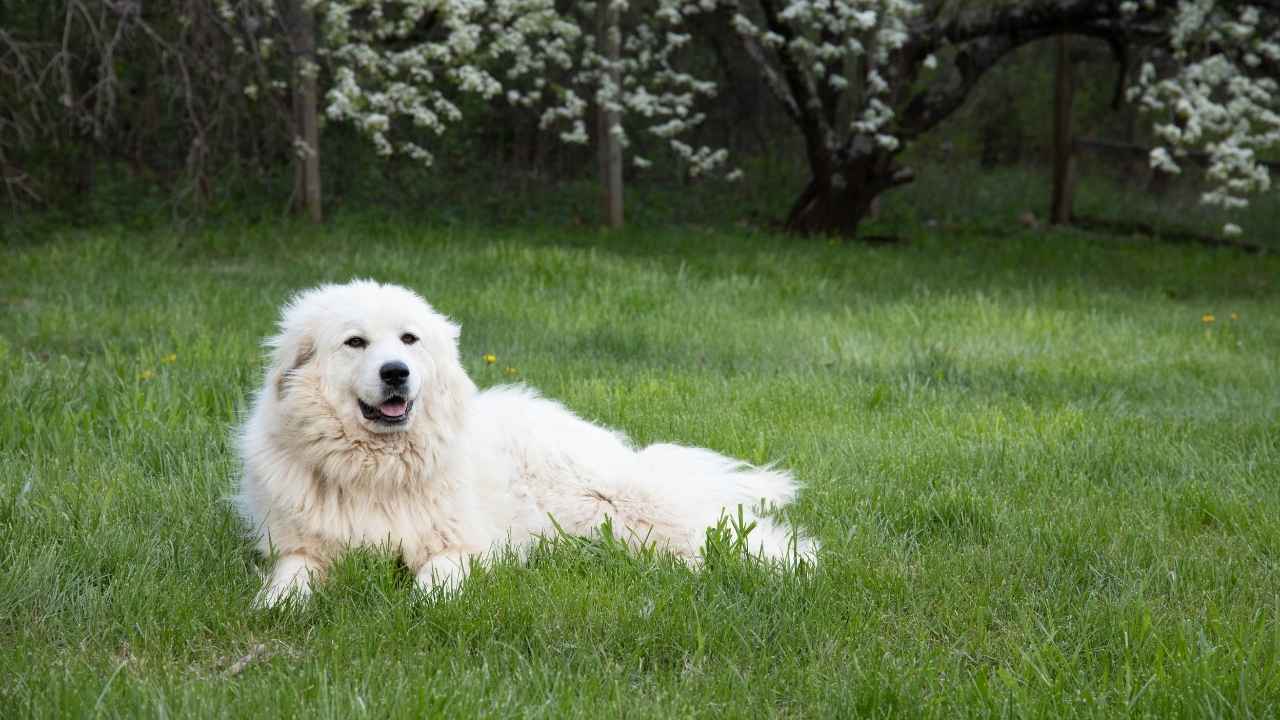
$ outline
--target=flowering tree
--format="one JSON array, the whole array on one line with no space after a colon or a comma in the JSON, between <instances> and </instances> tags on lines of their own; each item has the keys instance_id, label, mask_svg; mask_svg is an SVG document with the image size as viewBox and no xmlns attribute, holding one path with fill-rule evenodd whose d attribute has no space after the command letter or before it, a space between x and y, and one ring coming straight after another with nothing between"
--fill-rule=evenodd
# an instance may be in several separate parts
<instances>
[{"instance_id":1,"label":"flowering tree","mask_svg":"<svg viewBox=\"0 0 1280 720\"><path fill-rule=\"evenodd\" d=\"M1177 70L1162 76L1154 62L1144 63L1130 95L1155 117L1155 131L1162 144L1151 152L1151 166L1173 173L1181 172L1180 158L1193 148L1204 148L1208 155L1208 176L1212 188L1202 196L1203 202L1229 209L1246 206L1248 194L1267 191L1271 186L1268 169L1258 154L1280 144L1280 3L1192 0L1178 3L1174 11L1166 11L1156 3L1124 3L1123 11L1132 30L1156 41L1167 62ZM1238 235L1242 230L1231 222L1223 228L1226 235Z\"/></svg>"},{"instance_id":2,"label":"flowering tree","mask_svg":"<svg viewBox=\"0 0 1280 720\"><path fill-rule=\"evenodd\" d=\"M853 233L875 197L884 190L909 181L913 174L893 161L903 146L904 132L896 126L895 105L922 65L937 63L931 55L909 45L912 22L922 14L921 4L904 0L759 0L732 4L732 25L764 81L803 135L811 179L789 213L786 225L795 231Z\"/></svg>"},{"instance_id":3,"label":"flowering tree","mask_svg":"<svg viewBox=\"0 0 1280 720\"><path fill-rule=\"evenodd\" d=\"M1280 2L1187 0L1175 2L1102 0L1021 0L1017 2L955 4L937 0L738 0L732 22L759 71L804 136L811 178L789 213L786 226L796 231L853 234L875 196L912 179L913 172L897 163L900 153L912 140L937 125L961 104L982 75L1015 48L1046 36L1070 33L1103 38L1124 58L1132 44L1150 45L1168 61L1144 66L1132 95L1154 114L1157 136L1164 142L1151 155L1152 165L1177 173L1179 156L1195 146L1210 153L1209 180L1214 184L1203 200L1229 208L1244 205L1246 193L1267 190L1270 178L1257 153L1280 142L1280 100L1276 78L1280 76Z\"/></svg>"}]
</instances>

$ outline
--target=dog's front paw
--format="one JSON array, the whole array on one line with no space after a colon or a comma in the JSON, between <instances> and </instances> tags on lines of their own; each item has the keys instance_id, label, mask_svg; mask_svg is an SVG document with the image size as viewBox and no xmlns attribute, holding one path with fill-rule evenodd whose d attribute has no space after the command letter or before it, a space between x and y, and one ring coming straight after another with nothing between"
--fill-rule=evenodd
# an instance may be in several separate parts
<instances>
[{"instance_id":1,"label":"dog's front paw","mask_svg":"<svg viewBox=\"0 0 1280 720\"><path fill-rule=\"evenodd\" d=\"M309 582L275 583L269 583L260 590L254 598L253 605L256 609L264 609L275 608L287 602L303 603L309 596L310 592Z\"/></svg>"},{"instance_id":2,"label":"dog's front paw","mask_svg":"<svg viewBox=\"0 0 1280 720\"><path fill-rule=\"evenodd\" d=\"M457 593L468 573L467 559L462 556L436 556L430 560L419 569L416 575L416 584L420 591L427 592L440 591L447 594Z\"/></svg>"},{"instance_id":3,"label":"dog's front paw","mask_svg":"<svg viewBox=\"0 0 1280 720\"><path fill-rule=\"evenodd\" d=\"M268 581L255 597L253 604L255 608L263 609L276 607L288 601L299 603L304 602L311 592L310 581L310 573L312 569L306 559L296 555L281 557L277 562Z\"/></svg>"}]
</instances>

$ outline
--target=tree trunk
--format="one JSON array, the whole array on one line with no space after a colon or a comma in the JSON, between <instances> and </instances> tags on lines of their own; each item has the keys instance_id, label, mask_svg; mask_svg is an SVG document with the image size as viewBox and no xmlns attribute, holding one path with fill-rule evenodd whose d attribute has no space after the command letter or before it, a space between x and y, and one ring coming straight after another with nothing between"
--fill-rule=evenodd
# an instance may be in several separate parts
<instances>
[{"instance_id":1,"label":"tree trunk","mask_svg":"<svg viewBox=\"0 0 1280 720\"><path fill-rule=\"evenodd\" d=\"M623 187L623 167L621 141L612 131L620 122L619 112L598 102L597 111L597 148L600 172L603 189L603 207L606 224L611 228L621 228L624 223ZM620 57L620 34L619 9L612 0L600 0L597 5L597 42L602 54L610 64L607 76L614 89L612 102L616 103L621 89L621 76L617 67Z\"/></svg>"},{"instance_id":2,"label":"tree trunk","mask_svg":"<svg viewBox=\"0 0 1280 720\"><path fill-rule=\"evenodd\" d=\"M854 237L861 222L868 217L877 198L884 192L894 187L908 183L913 179L912 173L894 162L895 152L876 147L869 138L858 138L845 149L828 159L828 165L840 168L838 175L827 182L822 182L816 173L792 207L785 224L788 230L803 234L822 234Z\"/></svg>"},{"instance_id":3,"label":"tree trunk","mask_svg":"<svg viewBox=\"0 0 1280 720\"><path fill-rule=\"evenodd\" d=\"M288 27L288 35L294 58L292 73L292 97L295 169L294 198L295 211L305 212L310 222L319 223L323 221L320 167L320 147L319 128L316 49L314 13L303 0L287 0L282 6Z\"/></svg>"},{"instance_id":4,"label":"tree trunk","mask_svg":"<svg viewBox=\"0 0 1280 720\"><path fill-rule=\"evenodd\" d=\"M819 234L855 237L859 224L866 217L877 193L864 184L860 186L848 185L843 188L834 188L828 184L825 189L812 180L793 207L786 222L786 228L793 232L804 234Z\"/></svg>"},{"instance_id":5,"label":"tree trunk","mask_svg":"<svg viewBox=\"0 0 1280 720\"><path fill-rule=\"evenodd\" d=\"M1062 34L1057 37L1053 143L1053 183L1049 224L1069 224L1072 216L1073 196L1073 180L1071 112L1074 92L1073 72L1068 35Z\"/></svg>"}]
</instances>

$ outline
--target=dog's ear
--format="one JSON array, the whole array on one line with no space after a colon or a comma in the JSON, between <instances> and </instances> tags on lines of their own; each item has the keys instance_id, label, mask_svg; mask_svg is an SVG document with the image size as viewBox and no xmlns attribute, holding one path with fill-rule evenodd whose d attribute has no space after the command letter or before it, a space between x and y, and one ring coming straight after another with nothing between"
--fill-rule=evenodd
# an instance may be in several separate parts
<instances>
[{"instance_id":1,"label":"dog's ear","mask_svg":"<svg viewBox=\"0 0 1280 720\"><path fill-rule=\"evenodd\" d=\"M270 384L274 386L277 399L283 399L287 393L290 378L296 372L314 359L316 352L315 341L308 335L300 333L292 333L285 331L271 341L274 348Z\"/></svg>"},{"instance_id":2,"label":"dog's ear","mask_svg":"<svg viewBox=\"0 0 1280 720\"><path fill-rule=\"evenodd\" d=\"M461 331L460 325L445 317L441 317L445 342L433 341L436 348L433 353L436 375L428 385L431 397L426 410L441 430L451 433L460 428L467 401L476 393L477 387L463 368L459 355L458 341Z\"/></svg>"},{"instance_id":3,"label":"dog's ear","mask_svg":"<svg viewBox=\"0 0 1280 720\"><path fill-rule=\"evenodd\" d=\"M457 358L455 349L446 361L436 364L437 375L430 384L431 400L427 407L428 412L439 426L448 432L456 431L461 425L467 401L475 394L477 388Z\"/></svg>"}]
</instances>

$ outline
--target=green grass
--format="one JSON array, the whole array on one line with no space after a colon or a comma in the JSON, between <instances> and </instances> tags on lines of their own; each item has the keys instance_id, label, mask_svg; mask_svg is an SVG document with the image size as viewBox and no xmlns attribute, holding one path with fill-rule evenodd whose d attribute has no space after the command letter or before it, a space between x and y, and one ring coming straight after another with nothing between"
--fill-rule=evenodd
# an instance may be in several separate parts
<instances>
[{"instance_id":1,"label":"green grass","mask_svg":"<svg viewBox=\"0 0 1280 720\"><path fill-rule=\"evenodd\" d=\"M211 229L193 235L106 228L52 234L5 248L0 264L0 717L151 716L304 717L1044 716L1273 717L1280 713L1280 259L1071 232L985 234L979 229L914 230L910 246L876 248L689 227L599 235L587 230L470 230L348 215L322 231L277 224ZM805 486L793 515L826 545L817 571L774 575L733 556L717 557L702 573L598 544L559 543L540 548L529 563L503 562L473 578L457 599L423 602L389 554L351 554L304 610L254 612L255 564L226 500L236 478L227 435L261 371L260 341L291 291L357 275L410 284L462 324L464 361L482 387L506 381L506 369L587 417L623 429L639 441L675 440L792 468Z\"/></svg>"}]
</instances>

